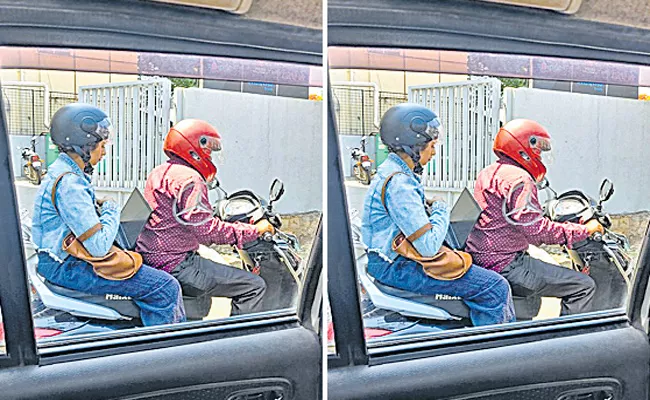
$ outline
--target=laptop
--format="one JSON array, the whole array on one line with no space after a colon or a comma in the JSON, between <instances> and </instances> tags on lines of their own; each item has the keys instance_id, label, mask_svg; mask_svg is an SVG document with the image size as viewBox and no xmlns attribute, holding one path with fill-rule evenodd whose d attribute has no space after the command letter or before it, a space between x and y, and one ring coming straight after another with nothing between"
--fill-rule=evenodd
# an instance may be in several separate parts
<instances>
[{"instance_id":1,"label":"laptop","mask_svg":"<svg viewBox=\"0 0 650 400\"><path fill-rule=\"evenodd\" d=\"M122 248L128 250L134 250L136 241L140 233L146 224L153 210L152 210L139 189L135 188L122 208L120 216L120 226L118 230L118 234L116 240L118 245Z\"/></svg>"},{"instance_id":2,"label":"laptop","mask_svg":"<svg viewBox=\"0 0 650 400\"><path fill-rule=\"evenodd\" d=\"M464 249L469 235L473 227L481 214L482 210L472 195L466 187L461 193L458 199L454 205L450 213L450 223L446 239L448 245L452 248L460 250Z\"/></svg>"}]
</instances>

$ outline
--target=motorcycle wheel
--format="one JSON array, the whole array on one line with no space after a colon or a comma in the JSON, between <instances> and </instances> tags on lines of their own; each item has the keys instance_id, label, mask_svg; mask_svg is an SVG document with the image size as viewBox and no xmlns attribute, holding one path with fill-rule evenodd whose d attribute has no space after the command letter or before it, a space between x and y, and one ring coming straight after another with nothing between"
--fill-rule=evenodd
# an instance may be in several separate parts
<instances>
[{"instance_id":1,"label":"motorcycle wheel","mask_svg":"<svg viewBox=\"0 0 650 400\"><path fill-rule=\"evenodd\" d=\"M363 184L368 185L370 184L371 180L371 173L368 169L362 168L363 174L362 172L362 176L365 178L362 181Z\"/></svg>"},{"instance_id":2,"label":"motorcycle wheel","mask_svg":"<svg viewBox=\"0 0 650 400\"><path fill-rule=\"evenodd\" d=\"M30 179L32 183L36 185L40 185L41 183L42 176L40 167L36 167L30 166L31 171L30 172L31 177Z\"/></svg>"},{"instance_id":3,"label":"motorcycle wheel","mask_svg":"<svg viewBox=\"0 0 650 400\"><path fill-rule=\"evenodd\" d=\"M369 185L370 183L370 175L367 170L359 165L355 165L354 168L354 172L355 176L362 184Z\"/></svg>"}]
</instances>

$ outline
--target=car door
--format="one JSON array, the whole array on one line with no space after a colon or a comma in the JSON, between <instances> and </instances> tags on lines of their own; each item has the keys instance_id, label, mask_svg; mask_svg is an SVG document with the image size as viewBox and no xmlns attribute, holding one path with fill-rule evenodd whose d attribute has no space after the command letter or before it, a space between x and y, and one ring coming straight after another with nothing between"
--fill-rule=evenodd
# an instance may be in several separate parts
<instances>
[{"instance_id":1,"label":"car door","mask_svg":"<svg viewBox=\"0 0 650 400\"><path fill-rule=\"evenodd\" d=\"M87 336L44 346L34 338L41 335L34 327L21 233L15 176L12 165L16 150L9 140L7 115L10 111L0 95L0 156L3 160L0 174L4 191L0 216L3 226L0 251L3 260L0 299L4 337L0 371L1 398L10 399L183 399L213 398L237 400L250 399L321 399L322 374L321 363L320 319L322 275L322 236L318 212L313 224L313 243L302 243L312 250L303 261L305 268L304 283L297 308L248 316L235 321L193 323L178 329L161 327L141 330L137 333L118 333L100 338ZM0 6L0 44L4 50L45 48L53 54L59 49L119 50L146 53L174 53L180 63L188 55L249 59L263 70L267 62L301 64L302 71L320 67L322 37L319 18L305 18L299 26L289 24L287 16L277 12L267 18L274 22L262 21L259 16L266 14L253 6L253 19L215 10L145 1L90 2L86 1L58 2L1 1ZM308 12L320 11L319 5L312 5ZM6 57L0 64L7 68Z\"/></svg>"},{"instance_id":2,"label":"car door","mask_svg":"<svg viewBox=\"0 0 650 400\"><path fill-rule=\"evenodd\" d=\"M648 268L650 244L646 219L640 238L641 247L627 309L566 317L551 321L516 322L509 329L506 325L388 339L372 338L362 322L369 316L359 309L360 291L348 210L361 207L359 196L354 194L360 185L347 178L347 155L341 142L350 138L341 129L346 117L341 111L343 104L330 100L327 171L328 175L328 300L330 304L333 335L328 357L328 398L333 399L571 399L643 399L648 397L650 349L648 337ZM467 54L483 53L483 75L502 76L498 73L509 68L508 64L487 62L488 57L515 62L518 55L624 62L644 67L650 64L650 44L642 19L627 18L625 27L560 15L551 12L467 1L377 1L331 0L328 7L329 76L331 85L342 86L341 79L333 77L334 69L344 69L336 77L347 74L349 91L359 90L365 79L377 82L394 74L404 90L408 90L406 71L432 72L445 70L431 64L448 61L447 72L468 74L468 68L453 71L452 65ZM598 19L599 2L584 2L589 19ZM412 86L417 89L452 90L440 80L431 85ZM623 23L617 12L609 9L608 21ZM433 54L437 51L452 55L447 59ZM330 99L345 99L330 90ZM415 96L409 96L409 101L419 101ZM389 70L379 78L381 70Z\"/></svg>"}]
</instances>

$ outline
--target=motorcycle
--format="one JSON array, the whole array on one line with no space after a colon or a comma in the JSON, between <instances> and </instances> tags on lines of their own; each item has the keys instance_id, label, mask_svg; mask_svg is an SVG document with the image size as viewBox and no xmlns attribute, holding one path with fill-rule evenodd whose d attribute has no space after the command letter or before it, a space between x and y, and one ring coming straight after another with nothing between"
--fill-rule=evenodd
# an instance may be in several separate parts
<instances>
[{"instance_id":1,"label":"motorcycle","mask_svg":"<svg viewBox=\"0 0 650 400\"><path fill-rule=\"evenodd\" d=\"M43 167L44 161L38 154L36 151L36 142L37 136L33 135L30 141L30 147L23 148L21 151L21 156L24 161L23 170L23 175L27 177L30 182L35 185L40 185L43 176L46 172L45 168Z\"/></svg>"},{"instance_id":2,"label":"motorcycle","mask_svg":"<svg viewBox=\"0 0 650 400\"><path fill-rule=\"evenodd\" d=\"M363 184L369 185L373 176L372 165L373 161L366 152L366 144L367 138L364 134L360 142L360 147L351 148L351 156L354 162L353 173L356 179Z\"/></svg>"},{"instance_id":3,"label":"motorcycle","mask_svg":"<svg viewBox=\"0 0 650 400\"><path fill-rule=\"evenodd\" d=\"M114 331L142 326L139 309L130 297L113 294L94 295L65 288L47 281L37 271L38 257L31 239L31 221L26 210L21 210L22 232L26 250L32 254L27 257L26 267L31 289L31 303L35 326L39 338L54 336L65 337L83 334ZM262 301L263 311L295 307L303 285L303 264L297 253L299 246L297 238L280 230L282 223L280 217L273 212L273 203L280 199L284 191L282 182L276 179L272 184L269 203L250 190L238 191L216 202L213 207L215 214L227 222L245 221L249 222L267 218L276 229L275 235L267 234L238 250L242 265L245 269L262 277L267 282L267 290ZM183 300L188 320L201 320L209 314L212 300L209 296L192 297L184 296ZM212 253L210 259L225 264L225 260L213 249L203 248Z\"/></svg>"},{"instance_id":4,"label":"motorcycle","mask_svg":"<svg viewBox=\"0 0 650 400\"><path fill-rule=\"evenodd\" d=\"M625 236L611 231L611 219L603 210L602 205L614 194L613 184L606 178L600 188L600 196L598 201L578 190L573 190L551 197L545 202L540 216L558 222L584 223L596 218L605 228L604 234L596 234L574 245L572 250L563 245L563 250L570 257L572 269L590 275L597 285L593 306L594 311L624 307L627 294L631 286L630 277L634 273L630 256L625 252L629 250L629 242ZM387 337L398 337L407 335L436 332L451 329L472 326L469 316L469 309L460 298L441 294L433 295L422 295L381 284L366 272L368 250L362 241L358 214L356 210L351 213L352 231L360 289L361 305L366 338ZM539 296L521 297L513 296L517 321L532 320L539 313L542 301ZM531 245L529 253L534 257L556 264L549 254ZM453 239L456 235L448 232L445 242L448 247L459 248ZM540 188L552 190L546 180Z\"/></svg>"},{"instance_id":5,"label":"motorcycle","mask_svg":"<svg viewBox=\"0 0 650 400\"><path fill-rule=\"evenodd\" d=\"M280 216L273 211L273 205L284 194L284 184L276 178L272 183L268 202L249 190L242 190L229 194L222 190L225 197L217 201L213 207L214 215L223 221L230 222L256 223L263 219L267 220L275 227L275 234L266 233L261 237L244 245L241 249L235 249L241 261L242 268L263 278L267 285L267 291L262 299L261 308L266 311L295 307L304 282L304 264L298 254L300 247L297 237L291 234L281 231L282 223Z\"/></svg>"}]
</instances>

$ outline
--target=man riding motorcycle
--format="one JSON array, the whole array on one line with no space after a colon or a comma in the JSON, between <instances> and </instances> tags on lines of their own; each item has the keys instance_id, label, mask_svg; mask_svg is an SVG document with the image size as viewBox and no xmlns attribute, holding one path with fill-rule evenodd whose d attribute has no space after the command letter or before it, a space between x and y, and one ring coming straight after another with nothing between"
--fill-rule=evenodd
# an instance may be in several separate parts
<instances>
[{"instance_id":1,"label":"man riding motorcycle","mask_svg":"<svg viewBox=\"0 0 650 400\"><path fill-rule=\"evenodd\" d=\"M467 241L466 249L477 264L499 273L508 280L515 296L548 296L561 298L561 316L590 311L595 289L595 282L587 275L533 258L526 252L530 245L553 244L564 244L570 247L597 232L603 232L603 227L593 219L585 225L553 222L544 217L538 198L537 183L541 182L547 170L543 160L551 151L551 139L545 128L533 120L518 119L509 122L500 129L494 141L493 150L498 157L497 161L480 172L477 178L474 195L481 208L482 212Z\"/></svg>"},{"instance_id":2,"label":"man riding motorcycle","mask_svg":"<svg viewBox=\"0 0 650 400\"><path fill-rule=\"evenodd\" d=\"M172 274L180 283L184 295L195 297L204 296L232 298L231 315L261 311L259 305L267 287L264 280L258 276L243 270L211 261L200 256L197 252L199 245L230 244L241 246L256 239L265 232L273 233L274 229L268 221L263 220L254 225L238 223L226 223L214 217L208 197L208 184L215 179L217 170L211 158L212 154L221 150L221 138L216 129L205 121L190 119L179 122L171 128L164 142L164 150L169 158L167 162L157 167L149 174L145 188L145 198L153 209L153 213L137 240L136 249L148 264Z\"/></svg>"},{"instance_id":3,"label":"man riding motorcycle","mask_svg":"<svg viewBox=\"0 0 650 400\"><path fill-rule=\"evenodd\" d=\"M435 153L435 147L443 128L435 113L421 105L405 103L390 108L383 116L380 127L381 139L391 153L378 169L377 174L371 183L365 198L362 225L363 240L369 249L368 260L368 273L381 283L396 288L426 295L460 296L470 309L470 317L474 325L487 325L514 321L515 316L510 289L506 281L496 273L471 264L465 273L452 279L437 279L427 274L421 264L398 254L391 244L398 234L402 233L423 257L433 257L440 251L449 225L449 209L443 201L430 201L430 212L427 212L424 191L419 175Z\"/></svg>"}]
</instances>

